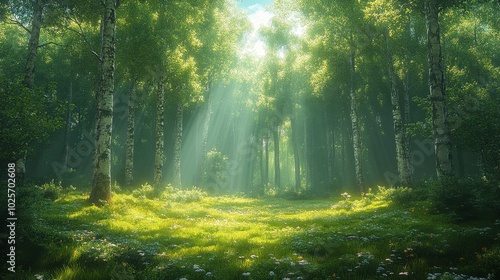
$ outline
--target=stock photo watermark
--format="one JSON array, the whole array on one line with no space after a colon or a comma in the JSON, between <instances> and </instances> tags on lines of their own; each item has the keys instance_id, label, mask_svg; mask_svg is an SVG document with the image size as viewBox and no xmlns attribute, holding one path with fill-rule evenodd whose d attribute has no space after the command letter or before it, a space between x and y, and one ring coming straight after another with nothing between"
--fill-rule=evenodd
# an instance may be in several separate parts
<instances>
[{"instance_id":1,"label":"stock photo watermark","mask_svg":"<svg viewBox=\"0 0 500 280\"><path fill-rule=\"evenodd\" d=\"M16 180L15 163L9 163L7 166L7 207L8 216L6 220L8 232L8 251L7 255L8 271L15 272L16 264L16 224L17 220L16 213Z\"/></svg>"}]
</instances>

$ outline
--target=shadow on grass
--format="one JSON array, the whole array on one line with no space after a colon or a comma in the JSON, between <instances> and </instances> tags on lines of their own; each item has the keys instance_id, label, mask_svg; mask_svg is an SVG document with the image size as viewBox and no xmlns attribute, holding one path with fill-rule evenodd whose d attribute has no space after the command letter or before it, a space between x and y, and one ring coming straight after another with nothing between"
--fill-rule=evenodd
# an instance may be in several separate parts
<instances>
[{"instance_id":1,"label":"shadow on grass","mask_svg":"<svg viewBox=\"0 0 500 280\"><path fill-rule=\"evenodd\" d=\"M486 229L473 229L465 231L445 222L441 217L391 206L387 203L367 203L363 205L353 205L343 202L332 208L334 201L324 200L291 201L279 199L252 199L233 197L206 198L199 202L181 203L136 198L128 195L116 195L114 205L99 208L86 204L84 194L74 193L40 210L38 224L34 226L36 230L53 238L43 238L23 249L23 270L34 274L38 273L52 279L281 279L362 279L410 277L414 279L425 279L429 273L444 272L448 267L482 275L486 273L487 268L478 267L477 253L485 254L495 241L495 231ZM35 245L38 250L31 257L26 252ZM470 241L464 246L464 238Z\"/></svg>"}]
</instances>

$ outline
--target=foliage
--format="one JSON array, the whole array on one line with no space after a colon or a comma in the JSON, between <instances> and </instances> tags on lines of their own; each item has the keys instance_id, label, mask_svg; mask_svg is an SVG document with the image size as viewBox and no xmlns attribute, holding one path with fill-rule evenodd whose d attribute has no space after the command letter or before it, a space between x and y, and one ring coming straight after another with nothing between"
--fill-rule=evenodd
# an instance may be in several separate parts
<instances>
[{"instance_id":1,"label":"foliage","mask_svg":"<svg viewBox=\"0 0 500 280\"><path fill-rule=\"evenodd\" d=\"M51 182L43 184L37 188L42 191L43 195L43 197L49 199L53 201L57 200L62 194L63 192L63 188L60 181L56 184L53 179Z\"/></svg>"},{"instance_id":2,"label":"foliage","mask_svg":"<svg viewBox=\"0 0 500 280\"><path fill-rule=\"evenodd\" d=\"M415 202L417 197L414 195L414 191L412 188L406 187L389 188L381 187L379 185L377 196L376 194L377 199L386 199L396 204L404 206Z\"/></svg>"},{"instance_id":3,"label":"foliage","mask_svg":"<svg viewBox=\"0 0 500 280\"><path fill-rule=\"evenodd\" d=\"M364 279L393 278L403 274L420 280L439 275L469 275L483 279L498 272L498 243L495 239L499 232L500 222L487 218L481 221L482 226L467 224L458 226L451 223L447 215L433 215L419 208L391 207L389 197L401 191L385 189L375 193L367 193L364 198L346 200L340 196L335 204L349 202L353 207L350 211L340 207L329 207L333 200L286 200L274 198L254 199L235 197L204 197L195 203L170 201L168 206L161 200L140 199L126 194L115 194L114 204L99 208L87 205L85 193L73 192L54 202L36 206L40 210L26 213L34 218L31 225L33 234L43 233L47 238L32 239L34 243L20 243L19 252L31 252L34 247L39 249L34 254L43 254L45 258L20 258L20 273L30 278L35 276L53 279L104 279L140 279L281 279L285 278L322 279L329 275L350 279Z\"/></svg>"},{"instance_id":4,"label":"foliage","mask_svg":"<svg viewBox=\"0 0 500 280\"><path fill-rule=\"evenodd\" d=\"M51 132L62 126L65 106L63 102L57 99L53 87L29 89L24 85L21 78L17 77L10 79L0 74L0 110L0 146L1 148L0 157L5 160L17 160L26 151L32 151L35 145L48 140Z\"/></svg>"},{"instance_id":5,"label":"foliage","mask_svg":"<svg viewBox=\"0 0 500 280\"><path fill-rule=\"evenodd\" d=\"M476 110L463 112L463 118L455 131L454 136L459 147L472 151L480 155L483 161L482 166L487 178L495 182L500 183L500 111L498 108L498 103L490 102L478 102Z\"/></svg>"},{"instance_id":6,"label":"foliage","mask_svg":"<svg viewBox=\"0 0 500 280\"><path fill-rule=\"evenodd\" d=\"M226 171L228 163L228 157L221 152L216 150L217 149L213 149L207 153L207 167L203 178L202 185L207 186L207 190L210 192L217 191L218 187L221 182L225 182L229 179L227 176Z\"/></svg>"},{"instance_id":7,"label":"foliage","mask_svg":"<svg viewBox=\"0 0 500 280\"><path fill-rule=\"evenodd\" d=\"M469 178L467 179L453 179L442 181L432 181L428 184L431 189L430 194L430 199L436 212L441 213L450 213L456 216L456 220L468 220L476 218L486 214L500 217L500 207L498 201L500 201L500 190L496 184L492 184L480 179L475 179Z\"/></svg>"},{"instance_id":8,"label":"foliage","mask_svg":"<svg viewBox=\"0 0 500 280\"><path fill-rule=\"evenodd\" d=\"M169 202L185 202L183 203L198 202L204 199L203 198L207 197L207 193L200 189L201 188L194 187L191 189L177 189L169 185L165 190L162 195L163 199Z\"/></svg>"},{"instance_id":9,"label":"foliage","mask_svg":"<svg viewBox=\"0 0 500 280\"><path fill-rule=\"evenodd\" d=\"M134 197L141 198L145 198L152 199L157 196L156 193L155 189L150 185L148 183L144 183L146 184L141 185L141 187L137 189L133 190L132 194Z\"/></svg>"}]
</instances>

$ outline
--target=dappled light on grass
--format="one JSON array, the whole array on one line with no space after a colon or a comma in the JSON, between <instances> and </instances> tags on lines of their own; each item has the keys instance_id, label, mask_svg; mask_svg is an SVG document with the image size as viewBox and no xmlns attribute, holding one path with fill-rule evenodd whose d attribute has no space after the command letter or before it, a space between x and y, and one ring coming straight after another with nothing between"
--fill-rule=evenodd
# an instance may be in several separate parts
<instances>
[{"instance_id":1,"label":"dappled light on grass","mask_svg":"<svg viewBox=\"0 0 500 280\"><path fill-rule=\"evenodd\" d=\"M38 226L51 225L49 232L59 238L59 243L45 244L47 253L55 253L66 257L40 265L34 272L58 279L89 279L82 275L100 270L101 275L119 275L114 278L133 276L137 279L316 279L375 279L407 276L416 279L424 279L430 274L459 271L471 275L483 272L480 256L494 260L491 254L494 239L498 237L498 226L462 228L449 223L445 216L432 215L422 206L401 207L393 204L389 198L392 192L382 190L376 195L369 194L361 198L340 196L336 199L306 200L286 200L272 197L257 199L229 196L197 198L196 202L173 201L162 198L152 199L125 194L114 194L114 204L99 208L86 204L82 199L85 195L73 192L46 206L39 214Z\"/></svg>"}]
</instances>

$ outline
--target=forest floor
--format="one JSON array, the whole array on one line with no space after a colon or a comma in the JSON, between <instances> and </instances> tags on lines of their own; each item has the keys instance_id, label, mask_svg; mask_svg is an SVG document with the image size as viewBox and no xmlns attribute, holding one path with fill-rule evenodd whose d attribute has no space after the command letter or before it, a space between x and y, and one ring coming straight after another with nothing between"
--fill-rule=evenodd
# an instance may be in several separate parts
<instances>
[{"instance_id":1,"label":"forest floor","mask_svg":"<svg viewBox=\"0 0 500 280\"><path fill-rule=\"evenodd\" d=\"M270 197L257 199L231 196L194 196L186 191L182 195L153 199L131 194L114 194L113 204L98 208L87 204L88 193L71 191L54 201L39 202L31 216L29 233L18 253L17 259L20 266L14 278L23 279L254 279L495 279L500 265L500 220L486 219L457 223L448 215L432 213L430 203L422 202L408 206L394 205L387 197L374 195L368 198L350 198L346 196L333 199L290 200Z\"/></svg>"}]
</instances>

